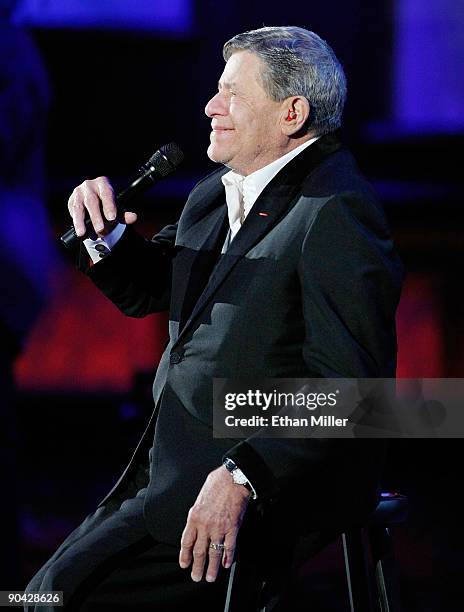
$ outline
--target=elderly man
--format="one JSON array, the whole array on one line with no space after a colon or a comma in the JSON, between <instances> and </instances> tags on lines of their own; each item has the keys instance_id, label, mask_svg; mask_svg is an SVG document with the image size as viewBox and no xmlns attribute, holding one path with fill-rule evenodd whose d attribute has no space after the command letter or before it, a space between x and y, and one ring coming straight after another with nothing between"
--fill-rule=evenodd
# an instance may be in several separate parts
<instances>
[{"instance_id":1,"label":"elderly man","mask_svg":"<svg viewBox=\"0 0 464 612\"><path fill-rule=\"evenodd\" d=\"M352 158L336 137L346 96L345 73L330 47L315 34L297 27L268 27L236 36L224 45L225 68L216 93L205 108L212 127L208 156L222 166L194 187L177 224L166 227L149 242L134 232L135 213L125 213L125 224L116 224L116 208L112 189L106 177L87 181L75 189L68 204L78 236L85 235L84 217L88 212L98 237L86 240L79 257L81 270L128 316L140 317L170 308L170 340L159 365L154 386L154 413L127 469L99 507L69 537L29 585L29 591L63 590L67 609L183 610L195 604L209 610L222 610L228 572L240 533L240 547L267 542L258 552L274 566L285 547L300 535L340 529L363 520L375 506L382 449L373 441L264 438L258 434L243 440L212 437L212 378L269 377L385 377L395 375L395 314L401 283L401 266L395 254L381 207Z\"/></svg>"}]
</instances>

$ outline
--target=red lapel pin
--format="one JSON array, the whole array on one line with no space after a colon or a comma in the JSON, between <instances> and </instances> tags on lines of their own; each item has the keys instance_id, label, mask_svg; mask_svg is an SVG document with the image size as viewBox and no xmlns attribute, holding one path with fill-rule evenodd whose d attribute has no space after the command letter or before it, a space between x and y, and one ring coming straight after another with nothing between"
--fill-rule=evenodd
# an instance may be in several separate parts
<instances>
[{"instance_id":1,"label":"red lapel pin","mask_svg":"<svg viewBox=\"0 0 464 612\"><path fill-rule=\"evenodd\" d=\"M265 217L269 216L269 213L265 212L259 212L258 214L261 216Z\"/></svg>"}]
</instances>

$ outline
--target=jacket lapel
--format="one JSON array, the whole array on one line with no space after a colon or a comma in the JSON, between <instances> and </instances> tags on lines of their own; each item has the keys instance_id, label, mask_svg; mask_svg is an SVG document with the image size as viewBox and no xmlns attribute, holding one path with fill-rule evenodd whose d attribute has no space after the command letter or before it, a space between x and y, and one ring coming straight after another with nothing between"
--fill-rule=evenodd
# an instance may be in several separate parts
<instances>
[{"instance_id":1,"label":"jacket lapel","mask_svg":"<svg viewBox=\"0 0 464 612\"><path fill-rule=\"evenodd\" d=\"M178 321L178 331L183 327L208 281L210 275L218 258L227 233L227 211L220 176L228 170L222 168L211 176L206 178L193 190L185 208L185 212L180 219L176 239L177 253L174 260L175 274L175 281L172 286L171 309L170 316L172 321Z\"/></svg>"},{"instance_id":2,"label":"jacket lapel","mask_svg":"<svg viewBox=\"0 0 464 612\"><path fill-rule=\"evenodd\" d=\"M178 315L179 323L179 329L182 329L204 289L218 259L227 234L228 222L226 205L224 204L208 215L211 226L211 231L207 233L206 238L198 250L184 249L184 254L187 258L185 268L177 276L182 286L177 288L181 291L176 301L180 311Z\"/></svg>"},{"instance_id":3,"label":"jacket lapel","mask_svg":"<svg viewBox=\"0 0 464 612\"><path fill-rule=\"evenodd\" d=\"M201 294L185 324L179 332L176 344L180 341L198 316L212 298L220 286L225 280L239 260L264 237L295 204L300 194L304 180L323 158L341 147L337 133L333 133L322 137L287 164L272 180L263 191L248 214L242 227L232 242L227 251L220 259L209 277L209 281ZM204 244L211 243L211 234L209 234ZM220 180L222 197L225 198L222 183ZM223 206L224 221L226 217L226 205Z\"/></svg>"},{"instance_id":4,"label":"jacket lapel","mask_svg":"<svg viewBox=\"0 0 464 612\"><path fill-rule=\"evenodd\" d=\"M201 181L193 190L186 204L178 226L176 242L176 246L186 246L197 251L210 249L215 247L215 243L218 238L218 232L221 228L221 223L225 218L227 210L226 208L224 187L220 179L229 169L222 167Z\"/></svg>"}]
</instances>

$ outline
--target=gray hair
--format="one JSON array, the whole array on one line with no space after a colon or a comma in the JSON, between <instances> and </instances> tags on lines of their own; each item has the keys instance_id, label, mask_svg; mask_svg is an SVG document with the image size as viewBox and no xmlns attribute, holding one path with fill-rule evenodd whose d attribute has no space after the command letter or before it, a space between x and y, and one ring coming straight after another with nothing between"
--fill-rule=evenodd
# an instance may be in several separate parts
<instances>
[{"instance_id":1,"label":"gray hair","mask_svg":"<svg viewBox=\"0 0 464 612\"><path fill-rule=\"evenodd\" d=\"M343 68L330 46L316 34L303 28L291 26L287 27L265 27L239 34L226 42L223 48L223 56L226 62L236 51L246 50L255 53L263 62L264 66L261 75L264 88L272 100L282 101L291 96L304 96L310 104L310 115L307 128L317 135L322 135L339 128L346 98L346 79Z\"/></svg>"}]
</instances>

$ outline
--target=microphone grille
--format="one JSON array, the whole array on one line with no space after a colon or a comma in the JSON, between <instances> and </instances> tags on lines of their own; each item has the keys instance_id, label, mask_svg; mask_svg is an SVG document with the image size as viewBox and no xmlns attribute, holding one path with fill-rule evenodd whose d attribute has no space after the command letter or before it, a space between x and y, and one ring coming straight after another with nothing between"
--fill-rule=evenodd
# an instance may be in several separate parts
<instances>
[{"instance_id":1,"label":"microphone grille","mask_svg":"<svg viewBox=\"0 0 464 612\"><path fill-rule=\"evenodd\" d=\"M165 177L176 169L179 164L183 161L184 155L181 149L176 143L172 142L164 145L150 158L149 162L155 167L156 171L161 177Z\"/></svg>"}]
</instances>

